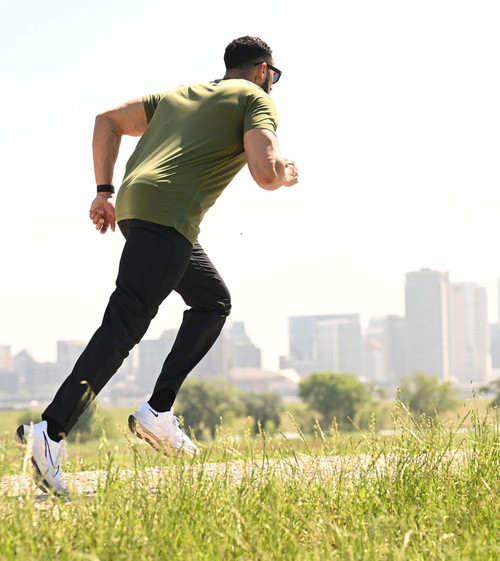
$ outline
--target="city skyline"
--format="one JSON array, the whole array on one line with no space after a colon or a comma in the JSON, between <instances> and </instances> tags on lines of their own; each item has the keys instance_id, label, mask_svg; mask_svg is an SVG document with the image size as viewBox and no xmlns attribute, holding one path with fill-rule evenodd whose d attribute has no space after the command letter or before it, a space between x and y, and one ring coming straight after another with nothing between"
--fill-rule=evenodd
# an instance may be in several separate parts
<instances>
[{"instance_id":1,"label":"city skyline","mask_svg":"<svg viewBox=\"0 0 500 561\"><path fill-rule=\"evenodd\" d=\"M371 324L379 318L388 316L399 317L405 317L404 289L402 289L403 309L398 313L383 311L367 317L358 312L338 312L326 311L314 314L305 313L288 315L284 318L282 331L275 334L277 339L284 341L271 359L264 357L264 350L267 346L261 344L258 335L253 334L248 322L243 319L234 318L232 313L228 318L227 327L233 325L244 324L247 333L260 350L262 357L262 365L269 370L278 370L281 358L289 354L291 344L288 326L291 317L300 318L307 318L315 316L331 317L350 316L358 316L361 332L365 335L369 332ZM495 295L492 299L486 287L479 287L478 283L474 281L459 282L454 279L452 285L456 287L477 286L484 291L485 309L487 305L486 315L489 324L499 323L496 314L500 300L500 276L495 283ZM12 348L13 355L17 354L22 351L26 351L36 360L40 362L53 362L58 353L58 345L60 341L83 341L82 339L62 337L53 341L51 350L39 356L29 348L29 345L14 345L9 341L0 341L0 347L5 346ZM168 327L159 327L159 331L148 330L143 339L147 341L161 339L168 332L173 341L177 328L175 324ZM448 272L436 271L425 267L414 272L429 271L441 274L445 274L448 278L452 278ZM182 313L185 307L179 302L178 313ZM493 315L490 314L493 309Z\"/></svg>"},{"instance_id":2,"label":"city skyline","mask_svg":"<svg viewBox=\"0 0 500 561\"><path fill-rule=\"evenodd\" d=\"M487 309L488 291L474 282L453 282L448 273L429 269L422 269L406 273L404 315L384 314L370 318L367 326L361 326L360 314L328 314L288 316L288 350L279 356L279 368L268 369L263 363L261 349L247 332L245 322L229 320L214 347L193 372L194 377L218 377L227 378L231 369L241 367L274 371L291 368L303 377L317 370L353 373L369 382L398 384L402 377L420 371L437 376L443 381L452 380L463 385L471 381L484 382L500 366L498 342L500 323L489 320ZM167 329L157 338L146 337L135 348L127 364L135 364L124 369L136 373L140 379L153 384L164 360L174 342L177 329ZM85 342L70 340L57 341L57 365L68 373L85 346ZM0 370L9 371L19 358L29 363L37 360L24 350L16 355L9 346L4 343L0 345Z\"/></svg>"}]
</instances>

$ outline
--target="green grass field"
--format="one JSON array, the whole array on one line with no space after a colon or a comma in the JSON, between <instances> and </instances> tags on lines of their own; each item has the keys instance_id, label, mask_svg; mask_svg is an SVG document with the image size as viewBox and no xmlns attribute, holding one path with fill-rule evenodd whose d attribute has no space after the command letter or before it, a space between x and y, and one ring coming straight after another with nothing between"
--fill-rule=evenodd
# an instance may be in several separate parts
<instances>
[{"instance_id":1,"label":"green grass field","mask_svg":"<svg viewBox=\"0 0 500 561\"><path fill-rule=\"evenodd\" d=\"M202 457L185 460L158 455L126 436L84 445L94 452L81 461L73 454L66 472L70 474L83 466L107 469L107 475L92 494L73 492L70 502L55 498L43 500L33 486L28 492L0 494L0 560L189 560L407 560L496 560L500 558L500 433L497 415L483 416L473 411L452 428L428 419L415 419L401 407L395 411L393 435L382 437L372 429L352 435L321 433L291 442L281 435L237 438L232 431L222 429L216 442L203 444ZM22 473L22 454L4 437L0 451L0 467L3 478ZM235 478L231 462L237 462L240 476ZM130 468L125 474L119 471L122 466Z\"/></svg>"}]
</instances>

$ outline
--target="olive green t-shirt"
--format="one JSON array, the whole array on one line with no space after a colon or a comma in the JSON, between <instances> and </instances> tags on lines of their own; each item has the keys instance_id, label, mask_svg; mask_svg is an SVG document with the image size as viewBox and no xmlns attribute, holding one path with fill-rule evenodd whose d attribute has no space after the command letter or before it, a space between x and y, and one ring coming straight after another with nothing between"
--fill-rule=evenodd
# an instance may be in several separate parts
<instances>
[{"instance_id":1,"label":"olive green t-shirt","mask_svg":"<svg viewBox=\"0 0 500 561\"><path fill-rule=\"evenodd\" d=\"M124 179L116 200L116 217L118 221L135 218L173 227L194 244L199 233L199 226L203 216L246 162L243 141L243 134L250 129L261 128L276 132L277 114L273 100L258 86L244 79L229 79L178 87L165 93L143 97L148 125L127 164Z\"/></svg>"}]
</instances>

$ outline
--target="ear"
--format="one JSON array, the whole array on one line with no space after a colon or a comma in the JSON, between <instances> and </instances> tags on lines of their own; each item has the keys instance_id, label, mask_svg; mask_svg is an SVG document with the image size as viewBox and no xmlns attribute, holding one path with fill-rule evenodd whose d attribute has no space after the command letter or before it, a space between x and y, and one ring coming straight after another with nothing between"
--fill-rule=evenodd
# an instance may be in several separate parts
<instances>
[{"instance_id":1,"label":"ear","mask_svg":"<svg viewBox=\"0 0 500 561\"><path fill-rule=\"evenodd\" d=\"M265 77L267 68L267 64L268 63L264 62L262 63L256 67L257 71L257 76L259 79L263 79Z\"/></svg>"}]
</instances>

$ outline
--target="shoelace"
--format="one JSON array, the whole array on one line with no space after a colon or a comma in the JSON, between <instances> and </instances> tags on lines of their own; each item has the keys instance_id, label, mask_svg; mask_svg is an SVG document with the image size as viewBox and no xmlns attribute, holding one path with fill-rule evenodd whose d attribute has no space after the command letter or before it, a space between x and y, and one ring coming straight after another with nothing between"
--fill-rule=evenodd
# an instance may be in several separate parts
<instances>
[{"instance_id":1,"label":"shoelace","mask_svg":"<svg viewBox=\"0 0 500 561\"><path fill-rule=\"evenodd\" d=\"M184 438L184 434L180 428L180 421L178 417L174 415L172 410L172 422L176 429L176 433L178 436L182 436L182 438Z\"/></svg>"},{"instance_id":2,"label":"shoelace","mask_svg":"<svg viewBox=\"0 0 500 561\"><path fill-rule=\"evenodd\" d=\"M188 438L186 434L181 430L180 425L180 421L178 417L173 414L173 407L170 411L172 415L172 422L173 424L176 428L176 435L182 439L184 442L186 438Z\"/></svg>"},{"instance_id":3,"label":"shoelace","mask_svg":"<svg viewBox=\"0 0 500 561\"><path fill-rule=\"evenodd\" d=\"M57 464L60 465L64 462L68 460L68 457L67 444L65 440L61 440L59 444L59 449L57 455Z\"/></svg>"},{"instance_id":4,"label":"shoelace","mask_svg":"<svg viewBox=\"0 0 500 561\"><path fill-rule=\"evenodd\" d=\"M180 421L178 417L173 414L173 407L170 411L170 412L172 416L172 422L173 424L176 428L176 436L181 438L181 447L184 447L186 444L189 448L189 446L193 445L197 449L188 436L184 433L180 427Z\"/></svg>"},{"instance_id":5,"label":"shoelace","mask_svg":"<svg viewBox=\"0 0 500 561\"><path fill-rule=\"evenodd\" d=\"M54 481L55 485L54 490L59 494L64 496L68 496L68 491L66 483L61 479L62 473L62 466L63 462L67 461L68 457L67 444L65 440L61 440L59 445L59 449L57 455L57 472L54 476Z\"/></svg>"}]
</instances>

